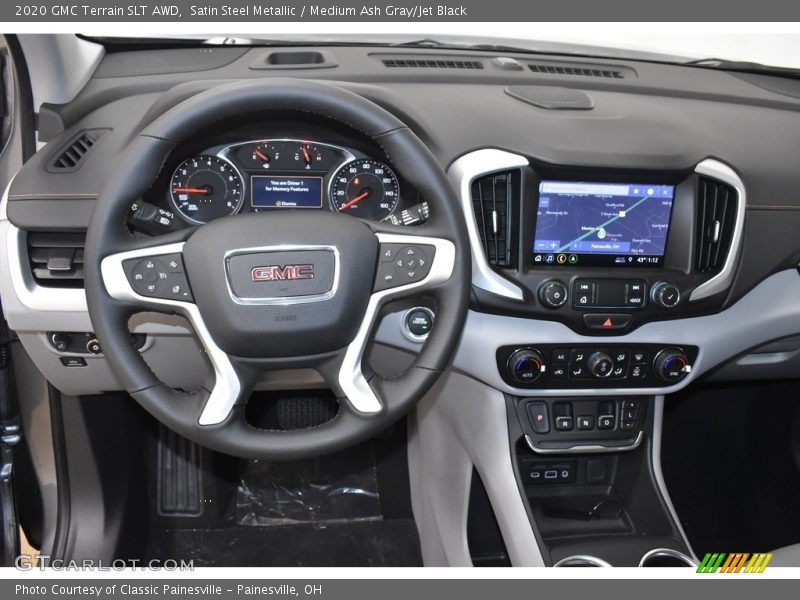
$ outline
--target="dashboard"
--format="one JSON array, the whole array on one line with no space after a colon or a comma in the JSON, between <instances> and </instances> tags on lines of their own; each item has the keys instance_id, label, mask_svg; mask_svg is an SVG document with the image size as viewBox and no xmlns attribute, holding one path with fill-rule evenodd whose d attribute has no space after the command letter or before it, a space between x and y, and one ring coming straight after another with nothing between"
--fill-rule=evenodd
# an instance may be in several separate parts
<instances>
[{"instance_id":1,"label":"dashboard","mask_svg":"<svg viewBox=\"0 0 800 600\"><path fill-rule=\"evenodd\" d=\"M800 211L797 142L800 138L800 83L791 80L645 62L520 55L510 60L493 52L455 52L443 62L437 49L334 47L325 50L337 64L293 66L290 62L271 72L270 48L219 48L212 52L123 52L106 56L79 96L68 107L41 106L39 136L46 144L15 176L0 207L0 287L5 315L34 367L58 390L73 397L124 389L93 332L85 296L82 264L86 230L109 178L123 167L119 159L146 126L186 99L231 81L277 76L319 80L363 96L401 119L423 142L451 181L470 241L456 248L457 259L471 265L471 298L454 357L416 424L416 442L408 447L418 487L428 489L420 532L450 531L456 551L464 553L470 472L481 472L512 555L540 556L524 505L537 473L572 479L586 472L583 454L633 456L638 446L659 457L660 431L664 398L706 381L778 380L800 372ZM400 156L388 156L372 138L317 115L288 110L210 124L173 148L127 219L137 236L190 228L235 214L234 223L294 210L312 221L319 211L339 212L372 222L419 226L442 205L423 196L397 173L414 169ZM139 313L129 320L133 343L159 379L175 389L194 390L213 374L189 324L173 314ZM376 374L394 375L410 365L447 306L426 298L382 307L366 357ZM323 381L312 372L267 373L254 385L261 391L320 387ZM520 484L513 463L519 450L530 470ZM78 144L85 149L72 166L62 159ZM396 266L384 259L374 271ZM173 239L202 232L178 231Z\"/></svg>"}]
</instances>

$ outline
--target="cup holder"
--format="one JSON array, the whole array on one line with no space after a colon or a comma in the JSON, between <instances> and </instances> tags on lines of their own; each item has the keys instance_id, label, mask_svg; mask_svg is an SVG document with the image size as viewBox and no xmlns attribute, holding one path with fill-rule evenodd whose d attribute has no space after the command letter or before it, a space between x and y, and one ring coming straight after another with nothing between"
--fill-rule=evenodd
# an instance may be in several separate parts
<instances>
[{"instance_id":1,"label":"cup holder","mask_svg":"<svg viewBox=\"0 0 800 600\"><path fill-rule=\"evenodd\" d=\"M657 548L646 553L640 560L639 567L689 567L696 568L698 565L692 558L681 552L666 548Z\"/></svg>"},{"instance_id":2,"label":"cup holder","mask_svg":"<svg viewBox=\"0 0 800 600\"><path fill-rule=\"evenodd\" d=\"M611 565L602 559L593 556L585 555L575 555L573 556L566 557L556 562L552 567L611 567Z\"/></svg>"}]
</instances>

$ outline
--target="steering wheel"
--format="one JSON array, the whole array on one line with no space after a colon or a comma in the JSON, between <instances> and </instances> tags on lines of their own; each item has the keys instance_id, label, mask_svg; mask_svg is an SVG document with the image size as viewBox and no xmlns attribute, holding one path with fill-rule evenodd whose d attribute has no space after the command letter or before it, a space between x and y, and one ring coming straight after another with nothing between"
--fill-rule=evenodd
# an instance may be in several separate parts
<instances>
[{"instance_id":1,"label":"steering wheel","mask_svg":"<svg viewBox=\"0 0 800 600\"><path fill-rule=\"evenodd\" d=\"M123 166L103 188L90 221L85 250L85 284L91 321L106 356L128 393L158 420L186 438L223 453L246 458L291 459L327 454L370 438L401 418L431 388L451 359L466 316L470 269L467 233L455 194L437 161L420 139L396 117L364 97L329 84L288 79L226 83L182 101L147 125L126 147L118 163ZM380 145L395 168L430 203L430 219L423 225L411 228L365 221L328 211L250 213L221 218L201 226L155 237L135 237L124 222L128 209L156 180L171 150L202 128L224 119L287 110L298 111L349 125ZM322 425L298 430L264 430L247 423L244 407L256 382L267 369L315 368L338 397L337 416ZM192 392L173 389L158 379L132 344L127 325L131 315L145 310L183 314L190 321L213 369L213 381ZM388 301L425 293L436 303L436 324L410 368L400 376L386 379L369 371L363 357L382 306ZM413 268L395 268L396 259L409 260Z\"/></svg>"}]
</instances>

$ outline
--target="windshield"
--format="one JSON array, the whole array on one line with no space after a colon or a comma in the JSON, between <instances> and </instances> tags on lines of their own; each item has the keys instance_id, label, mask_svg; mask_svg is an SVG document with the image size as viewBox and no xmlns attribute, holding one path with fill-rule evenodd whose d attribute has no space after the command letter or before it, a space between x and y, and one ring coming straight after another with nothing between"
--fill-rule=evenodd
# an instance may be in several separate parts
<instances>
[{"instance_id":1,"label":"windshield","mask_svg":"<svg viewBox=\"0 0 800 600\"><path fill-rule=\"evenodd\" d=\"M527 51L684 63L715 59L727 62L743 62L800 70L800 25L793 23L782 24L652 23L459 23L456 36L443 24L426 23L407 27L394 24L375 24L370 27L371 34L347 33L349 24L338 24L334 27L317 24L285 24L296 30L290 34L285 27L280 34L233 32L226 35L199 33L170 36L157 33L113 36L115 40L144 45L169 38L178 43L247 44L315 44L326 43L349 44L393 44L453 48L476 46L494 46L505 51ZM89 37L109 41L107 33Z\"/></svg>"}]
</instances>

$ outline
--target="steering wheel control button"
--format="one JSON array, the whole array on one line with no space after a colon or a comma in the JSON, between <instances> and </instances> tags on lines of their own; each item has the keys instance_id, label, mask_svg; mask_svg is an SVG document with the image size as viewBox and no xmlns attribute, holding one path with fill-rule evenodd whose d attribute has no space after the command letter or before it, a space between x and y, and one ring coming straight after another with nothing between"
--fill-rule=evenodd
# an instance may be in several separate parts
<instances>
[{"instance_id":1,"label":"steering wheel control button","mask_svg":"<svg viewBox=\"0 0 800 600\"><path fill-rule=\"evenodd\" d=\"M568 301L568 291L567 286L560 281L555 280L544 283L539 289L539 298L543 306L547 308L554 309L561 307Z\"/></svg>"},{"instance_id":2,"label":"steering wheel control button","mask_svg":"<svg viewBox=\"0 0 800 600\"><path fill-rule=\"evenodd\" d=\"M425 307L419 307L409 310L406 314L403 323L403 333L411 340L415 342L420 342L426 339L434 324L434 315L432 311Z\"/></svg>"},{"instance_id":3,"label":"steering wheel control button","mask_svg":"<svg viewBox=\"0 0 800 600\"><path fill-rule=\"evenodd\" d=\"M418 282L424 280L430 272L432 262L435 255L435 247L430 245L381 244L379 254L381 258L377 270L374 290L379 291ZM389 260L385 259L390 256Z\"/></svg>"},{"instance_id":4,"label":"steering wheel control button","mask_svg":"<svg viewBox=\"0 0 800 600\"><path fill-rule=\"evenodd\" d=\"M667 348L656 355L653 366L656 376L663 381L671 383L679 382L691 372L691 367L688 357L684 351L678 348Z\"/></svg>"},{"instance_id":5,"label":"steering wheel control button","mask_svg":"<svg viewBox=\"0 0 800 600\"><path fill-rule=\"evenodd\" d=\"M671 309L675 307L679 304L681 296L680 291L677 286L669 282L663 281L655 284L651 291L652 300L659 308L666 309Z\"/></svg>"},{"instance_id":6,"label":"steering wheel control button","mask_svg":"<svg viewBox=\"0 0 800 600\"><path fill-rule=\"evenodd\" d=\"M539 434L547 434L550 430L550 425L549 421L548 408L546 402L532 402L527 405L527 409L533 431Z\"/></svg>"},{"instance_id":7,"label":"steering wheel control button","mask_svg":"<svg viewBox=\"0 0 800 600\"><path fill-rule=\"evenodd\" d=\"M537 380L543 373L545 369L543 357L537 350L526 348L515 352L509 357L507 365L507 371L512 380L518 383L526 384Z\"/></svg>"},{"instance_id":8,"label":"steering wheel control button","mask_svg":"<svg viewBox=\"0 0 800 600\"><path fill-rule=\"evenodd\" d=\"M191 292L184 270L182 256L178 253L135 259L130 259L123 262L123 267L129 282L136 293L145 297L187 301L194 301Z\"/></svg>"},{"instance_id":9,"label":"steering wheel control button","mask_svg":"<svg viewBox=\"0 0 800 600\"><path fill-rule=\"evenodd\" d=\"M609 331L626 329L631 323L633 318L632 315L624 314L591 313L583 316L584 323L587 328L595 330L604 330Z\"/></svg>"}]
</instances>

